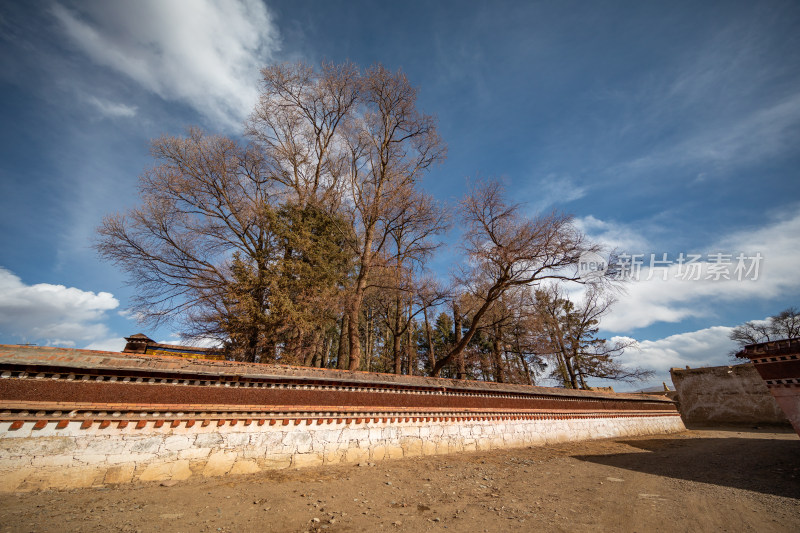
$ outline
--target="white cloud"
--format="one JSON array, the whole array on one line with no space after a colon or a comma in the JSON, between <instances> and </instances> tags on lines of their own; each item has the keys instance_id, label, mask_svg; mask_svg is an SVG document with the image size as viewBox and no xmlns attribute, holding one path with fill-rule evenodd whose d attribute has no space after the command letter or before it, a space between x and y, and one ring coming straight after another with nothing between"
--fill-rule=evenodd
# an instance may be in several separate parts
<instances>
[{"instance_id":1,"label":"white cloud","mask_svg":"<svg viewBox=\"0 0 800 533\"><path fill-rule=\"evenodd\" d=\"M177 334L173 334L170 339L166 340L156 341L161 344L184 346L189 346L203 348L217 348L221 345L218 339L206 337L193 339L186 339L182 338Z\"/></svg>"},{"instance_id":2,"label":"white cloud","mask_svg":"<svg viewBox=\"0 0 800 533\"><path fill-rule=\"evenodd\" d=\"M629 350L618 359L624 366L648 368L656 373L648 382L623 387L634 389L645 388L665 382L673 389L668 369L675 367L683 368L689 366L693 368L709 366L721 366L739 364L732 361L729 354L737 345L728 338L733 327L715 326L699 330L673 335L661 339L639 341L639 350ZM611 341L622 340L630 340L630 337L612 337Z\"/></svg>"},{"instance_id":3,"label":"white cloud","mask_svg":"<svg viewBox=\"0 0 800 533\"><path fill-rule=\"evenodd\" d=\"M17 276L5 269L0 268L0 332L4 335L24 341L43 342L50 345L73 346L110 337L107 326L103 322L107 312L118 307L119 302L111 293L84 291L78 288L42 283L28 286Z\"/></svg>"},{"instance_id":4,"label":"white cloud","mask_svg":"<svg viewBox=\"0 0 800 533\"><path fill-rule=\"evenodd\" d=\"M142 0L137 2L107 1L83 2L70 10L57 3L51 11L74 44L96 63L125 75L145 89L165 99L186 103L222 127L237 128L256 102L259 68L269 61L278 47L278 33L264 3L258 0L242 0L226 2L203 0L188 2L177 0Z\"/></svg>"},{"instance_id":5,"label":"white cloud","mask_svg":"<svg viewBox=\"0 0 800 533\"><path fill-rule=\"evenodd\" d=\"M620 361L629 365L635 361L636 365L660 371L668 370L674 367L683 367L688 366L695 367L724 365L730 362L729 353L735 348L736 344L730 340L729 335L733 328L724 326L715 326L704 329L673 335L657 340L644 340L638 342L640 351L631 350ZM611 341L622 340L630 340L629 337L611 337Z\"/></svg>"},{"instance_id":6,"label":"white cloud","mask_svg":"<svg viewBox=\"0 0 800 533\"><path fill-rule=\"evenodd\" d=\"M102 339L91 343L85 346L83 349L115 352L121 352L124 348L127 342L123 337L112 337L110 338Z\"/></svg>"},{"instance_id":7,"label":"white cloud","mask_svg":"<svg viewBox=\"0 0 800 533\"><path fill-rule=\"evenodd\" d=\"M122 117L127 118L134 117L137 112L137 108L134 106L129 106L124 104L111 102L107 100L100 99L91 95L87 100L87 101L101 112L105 116L111 118L117 118Z\"/></svg>"},{"instance_id":8,"label":"white cloud","mask_svg":"<svg viewBox=\"0 0 800 533\"><path fill-rule=\"evenodd\" d=\"M559 176L555 174L550 174L536 183L530 194L535 199L532 203L533 209L537 212L556 204L564 204L584 197L587 193L587 188L576 183L574 179L569 176Z\"/></svg>"},{"instance_id":9,"label":"white cloud","mask_svg":"<svg viewBox=\"0 0 800 533\"><path fill-rule=\"evenodd\" d=\"M643 250L648 248L647 240L638 232L626 225L610 221L604 221L589 215L590 216L576 218L573 223L578 229L587 235L594 241L600 244L608 251L615 250L622 250L630 252Z\"/></svg>"},{"instance_id":10,"label":"white cloud","mask_svg":"<svg viewBox=\"0 0 800 533\"><path fill-rule=\"evenodd\" d=\"M631 253L651 250L659 261L662 253L668 253L667 259L674 262L667 268L656 268L650 273L649 254L639 260L644 262L637 280L627 284L613 309L602 321L602 329L614 332L626 332L660 322L674 323L690 317L713 317L720 305L732 302L761 299L766 300L785 294L800 291L800 278L796 273L800 260L800 250L797 246L797 237L800 233L800 213L795 212L770 222L760 228L736 231L701 249L685 250L685 254L701 254L699 279L682 279L681 267L674 263L680 251L655 250L633 230L621 224L608 223L589 217L579 220L577 224L593 238L608 247ZM758 278L737 280L735 274L737 263L736 256L741 253L748 257L763 256L758 263ZM722 259L731 262L723 268L728 271L730 279L715 279L710 270L709 256L717 253L730 254ZM752 266L753 261L745 259L745 267Z\"/></svg>"}]
</instances>

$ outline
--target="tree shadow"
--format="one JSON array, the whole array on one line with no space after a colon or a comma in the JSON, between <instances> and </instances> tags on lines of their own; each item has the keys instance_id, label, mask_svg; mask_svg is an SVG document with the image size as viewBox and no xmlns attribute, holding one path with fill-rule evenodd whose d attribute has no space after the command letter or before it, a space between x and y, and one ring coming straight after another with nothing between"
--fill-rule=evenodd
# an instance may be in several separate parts
<instances>
[{"instance_id":1,"label":"tree shadow","mask_svg":"<svg viewBox=\"0 0 800 533\"><path fill-rule=\"evenodd\" d=\"M719 438L620 440L615 442L647 451L602 455L572 455L576 459L608 466L666 477L748 490L760 493L800 499L800 440L731 437L733 438Z\"/></svg>"}]
</instances>

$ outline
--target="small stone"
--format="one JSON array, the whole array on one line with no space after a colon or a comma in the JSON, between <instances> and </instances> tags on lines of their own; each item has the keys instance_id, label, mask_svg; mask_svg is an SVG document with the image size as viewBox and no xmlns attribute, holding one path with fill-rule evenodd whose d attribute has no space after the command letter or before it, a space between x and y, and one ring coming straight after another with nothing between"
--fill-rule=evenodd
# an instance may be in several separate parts
<instances>
[{"instance_id":1,"label":"small stone","mask_svg":"<svg viewBox=\"0 0 800 533\"><path fill-rule=\"evenodd\" d=\"M311 522L316 524L320 522L320 519L316 517L315 517L311 519Z\"/></svg>"}]
</instances>

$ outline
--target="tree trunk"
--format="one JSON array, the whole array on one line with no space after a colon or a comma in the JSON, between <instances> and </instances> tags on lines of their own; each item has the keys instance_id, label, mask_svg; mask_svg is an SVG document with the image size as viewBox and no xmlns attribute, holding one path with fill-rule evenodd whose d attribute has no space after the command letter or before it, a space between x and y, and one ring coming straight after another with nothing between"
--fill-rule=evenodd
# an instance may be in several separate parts
<instances>
[{"instance_id":1,"label":"tree trunk","mask_svg":"<svg viewBox=\"0 0 800 533\"><path fill-rule=\"evenodd\" d=\"M562 361L564 372L561 373L565 379L564 386L569 386L574 389L578 388L575 374L570 361L564 341L564 337L561 328L558 323L558 317L551 311L547 317L547 322L551 330L549 335L551 339L552 344L557 347Z\"/></svg>"},{"instance_id":2,"label":"tree trunk","mask_svg":"<svg viewBox=\"0 0 800 533\"><path fill-rule=\"evenodd\" d=\"M348 324L349 363L347 368L352 371L359 369L361 354L361 349L358 326L360 305L354 305L349 311Z\"/></svg>"},{"instance_id":3,"label":"tree trunk","mask_svg":"<svg viewBox=\"0 0 800 533\"><path fill-rule=\"evenodd\" d=\"M432 377L438 377L442 368L455 358L463 354L464 350L471 340L479 326L480 320L505 289L505 280L500 280L488 290L486 299L482 305L475 314L468 330L460 342L456 343L456 345L447 356L438 361L432 372Z\"/></svg>"},{"instance_id":4,"label":"tree trunk","mask_svg":"<svg viewBox=\"0 0 800 533\"><path fill-rule=\"evenodd\" d=\"M484 381L489 381L491 374L489 370L489 366L486 360L486 355L484 352L480 352L479 357L479 365L481 370L481 374Z\"/></svg>"},{"instance_id":5,"label":"tree trunk","mask_svg":"<svg viewBox=\"0 0 800 533\"><path fill-rule=\"evenodd\" d=\"M569 375L567 371L567 367L562 354L560 352L555 354L558 367L558 371L562 379L562 383L565 387L569 387L570 384Z\"/></svg>"},{"instance_id":6,"label":"tree trunk","mask_svg":"<svg viewBox=\"0 0 800 533\"><path fill-rule=\"evenodd\" d=\"M372 368L372 358L374 350L374 341L373 320L372 309L368 308L366 312L366 325L365 340L366 344L365 348L366 370L371 372Z\"/></svg>"},{"instance_id":7,"label":"tree trunk","mask_svg":"<svg viewBox=\"0 0 800 533\"><path fill-rule=\"evenodd\" d=\"M530 372L529 366L523 354L518 350L517 355L523 370L524 375L528 385L534 385L534 380L533 382L532 376Z\"/></svg>"},{"instance_id":8,"label":"tree trunk","mask_svg":"<svg viewBox=\"0 0 800 533\"><path fill-rule=\"evenodd\" d=\"M569 382L569 386L573 389L579 389L576 375L571 363L570 358L565 355L563 356L564 366L568 376Z\"/></svg>"},{"instance_id":9,"label":"tree trunk","mask_svg":"<svg viewBox=\"0 0 800 533\"><path fill-rule=\"evenodd\" d=\"M416 366L416 350L412 346L412 340L413 336L412 325L413 324L409 323L406 328L406 341L405 346L407 366L407 375L414 375L414 370ZM411 308L409 306L408 312L410 316L411 313Z\"/></svg>"},{"instance_id":10,"label":"tree trunk","mask_svg":"<svg viewBox=\"0 0 800 533\"><path fill-rule=\"evenodd\" d=\"M292 329L289 337L286 341L284 346L285 348L282 358L284 364L298 364L302 365L304 360L302 357L302 348L300 340L300 332L296 329Z\"/></svg>"},{"instance_id":11,"label":"tree trunk","mask_svg":"<svg viewBox=\"0 0 800 533\"><path fill-rule=\"evenodd\" d=\"M348 367L351 371L358 370L361 362L361 348L359 334L359 323L360 313L367 284L367 278L369 274L371 261L373 256L372 245L375 228L371 226L366 229L364 240L364 247L360 259L360 267L359 272L354 289L353 299L350 303L348 333L350 359Z\"/></svg>"},{"instance_id":12,"label":"tree trunk","mask_svg":"<svg viewBox=\"0 0 800 533\"><path fill-rule=\"evenodd\" d=\"M348 369L354 371L359 369L361 360L361 347L359 327L360 313L363 302L364 293L366 289L366 275L362 269L363 276L360 275L356 283L356 292L349 308L348 325L349 361Z\"/></svg>"},{"instance_id":13,"label":"tree trunk","mask_svg":"<svg viewBox=\"0 0 800 533\"><path fill-rule=\"evenodd\" d=\"M336 367L339 369L343 369L347 368L347 364L346 360L348 352L346 348L347 346L348 318L346 311L342 316L340 324L340 333Z\"/></svg>"},{"instance_id":14,"label":"tree trunk","mask_svg":"<svg viewBox=\"0 0 800 533\"><path fill-rule=\"evenodd\" d=\"M432 332L428 318L427 311L427 307L423 307L424 326L425 328L427 341L429 348L429 359L432 370L435 366L436 362L433 339L432 338Z\"/></svg>"},{"instance_id":15,"label":"tree trunk","mask_svg":"<svg viewBox=\"0 0 800 533\"><path fill-rule=\"evenodd\" d=\"M395 299L395 306L394 327L392 333L393 338L392 351L394 367L394 373L398 375L402 374L402 357L400 333L401 327L401 299L398 292Z\"/></svg>"},{"instance_id":16,"label":"tree trunk","mask_svg":"<svg viewBox=\"0 0 800 533\"><path fill-rule=\"evenodd\" d=\"M501 332L499 327L495 325L492 346L492 350L494 373L494 378L497 383L504 383L504 372L501 345Z\"/></svg>"},{"instance_id":17,"label":"tree trunk","mask_svg":"<svg viewBox=\"0 0 800 533\"><path fill-rule=\"evenodd\" d=\"M276 345L274 341L270 341L270 342L266 344L264 348L259 355L259 361L262 362L274 363L276 360L276 353L277 349Z\"/></svg>"},{"instance_id":18,"label":"tree trunk","mask_svg":"<svg viewBox=\"0 0 800 533\"><path fill-rule=\"evenodd\" d=\"M302 335L300 338L300 344L301 348L304 352L303 365L307 367L313 366L315 360L317 356L320 333L319 330L315 330L310 336L310 341L308 346L304 346L302 340Z\"/></svg>"},{"instance_id":19,"label":"tree trunk","mask_svg":"<svg viewBox=\"0 0 800 533\"><path fill-rule=\"evenodd\" d=\"M323 345L317 361L317 366L320 368L326 368L329 354L332 344L333 336L330 332L325 335L323 342Z\"/></svg>"},{"instance_id":20,"label":"tree trunk","mask_svg":"<svg viewBox=\"0 0 800 533\"><path fill-rule=\"evenodd\" d=\"M455 344L458 345L462 339L462 319L458 305L454 300L453 306L454 334ZM456 360L457 366L457 370L456 379L465 379L466 377L464 352L462 351L458 353Z\"/></svg>"},{"instance_id":21,"label":"tree trunk","mask_svg":"<svg viewBox=\"0 0 800 533\"><path fill-rule=\"evenodd\" d=\"M578 380L580 384L580 389L589 389L584 379L584 376L578 360L578 355L576 352L573 356L575 374L577 375Z\"/></svg>"},{"instance_id":22,"label":"tree trunk","mask_svg":"<svg viewBox=\"0 0 800 533\"><path fill-rule=\"evenodd\" d=\"M248 336L248 347L244 359L245 362L255 362L257 354L258 346L258 339L259 337L257 328L252 328Z\"/></svg>"}]
</instances>

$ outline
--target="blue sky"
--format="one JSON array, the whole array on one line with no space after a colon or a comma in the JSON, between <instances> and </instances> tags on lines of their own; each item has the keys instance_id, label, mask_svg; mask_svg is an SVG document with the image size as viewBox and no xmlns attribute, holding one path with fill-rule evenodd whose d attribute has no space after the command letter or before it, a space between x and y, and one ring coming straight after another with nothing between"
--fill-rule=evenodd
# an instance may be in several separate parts
<instances>
[{"instance_id":1,"label":"blue sky","mask_svg":"<svg viewBox=\"0 0 800 533\"><path fill-rule=\"evenodd\" d=\"M143 329L124 313L132 290L113 266L100 262L89 245L102 216L134 205L138 174L150 164L148 140L163 133L180 134L188 124L236 136L257 94L258 67L274 61L353 61L365 67L375 62L404 70L419 89L419 107L438 116L441 134L449 146L448 159L425 179L424 187L443 201L456 201L470 176L499 176L529 212L556 209L574 214L580 227L600 242L630 253L659 254L762 253L759 279L727 282L650 279L631 284L603 326L604 335L636 338L642 347L625 358L656 369L659 384L671 366L727 363L729 328L800 303L800 104L800 6L795 2L557 2L427 3L148 1L4 3L0 6L0 101L0 341L118 349L121 337ZM433 266L446 273L452 253L442 253ZM146 331L159 340L170 340L172 330Z\"/></svg>"}]
</instances>

